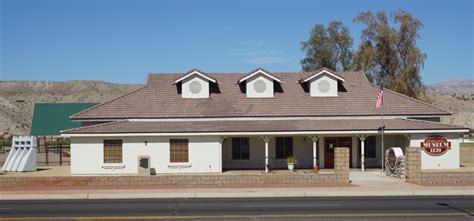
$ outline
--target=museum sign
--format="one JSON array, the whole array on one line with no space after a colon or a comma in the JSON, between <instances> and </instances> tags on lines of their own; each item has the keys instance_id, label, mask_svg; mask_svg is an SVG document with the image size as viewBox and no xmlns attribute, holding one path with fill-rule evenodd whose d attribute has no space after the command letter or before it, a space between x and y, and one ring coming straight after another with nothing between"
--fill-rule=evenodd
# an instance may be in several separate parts
<instances>
[{"instance_id":1,"label":"museum sign","mask_svg":"<svg viewBox=\"0 0 474 221\"><path fill-rule=\"evenodd\" d=\"M421 144L422 149L428 154L432 156L439 156L445 154L450 148L451 150L451 142L448 141L445 137L441 136L430 136L425 138L425 139Z\"/></svg>"}]
</instances>

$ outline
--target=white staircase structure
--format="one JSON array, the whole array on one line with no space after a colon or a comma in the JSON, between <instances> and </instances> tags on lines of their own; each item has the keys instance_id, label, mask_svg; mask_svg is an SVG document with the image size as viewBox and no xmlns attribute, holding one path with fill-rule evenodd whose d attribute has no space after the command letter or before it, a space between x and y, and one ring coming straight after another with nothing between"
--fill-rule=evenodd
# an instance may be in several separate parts
<instances>
[{"instance_id":1,"label":"white staircase structure","mask_svg":"<svg viewBox=\"0 0 474 221\"><path fill-rule=\"evenodd\" d=\"M12 172L18 172L37 171L37 141L36 137L32 136L14 136L12 142L12 147L8 155L2 168L3 171Z\"/></svg>"}]
</instances>

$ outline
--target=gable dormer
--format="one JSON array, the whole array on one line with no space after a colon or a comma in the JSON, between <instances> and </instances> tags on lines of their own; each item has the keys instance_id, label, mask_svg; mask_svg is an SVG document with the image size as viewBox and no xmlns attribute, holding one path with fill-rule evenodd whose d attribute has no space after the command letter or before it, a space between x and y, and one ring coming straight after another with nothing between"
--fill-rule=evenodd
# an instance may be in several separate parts
<instances>
[{"instance_id":1,"label":"gable dormer","mask_svg":"<svg viewBox=\"0 0 474 221\"><path fill-rule=\"evenodd\" d=\"M312 97L337 97L339 89L339 81L343 83L344 79L337 75L332 71L326 68L323 68L306 78L301 80L300 83L308 85L309 90Z\"/></svg>"},{"instance_id":2,"label":"gable dormer","mask_svg":"<svg viewBox=\"0 0 474 221\"><path fill-rule=\"evenodd\" d=\"M245 84L245 92L247 97L252 98L266 98L274 96L276 84L282 83L281 80L272 75L267 71L262 68L258 68L239 80L238 83L240 85Z\"/></svg>"},{"instance_id":3,"label":"gable dormer","mask_svg":"<svg viewBox=\"0 0 474 221\"><path fill-rule=\"evenodd\" d=\"M178 79L174 82L181 90L181 94L182 98L209 98L210 92L210 84L216 84L217 82L216 80L206 75L201 71L197 69L193 69L188 72L182 77Z\"/></svg>"}]
</instances>

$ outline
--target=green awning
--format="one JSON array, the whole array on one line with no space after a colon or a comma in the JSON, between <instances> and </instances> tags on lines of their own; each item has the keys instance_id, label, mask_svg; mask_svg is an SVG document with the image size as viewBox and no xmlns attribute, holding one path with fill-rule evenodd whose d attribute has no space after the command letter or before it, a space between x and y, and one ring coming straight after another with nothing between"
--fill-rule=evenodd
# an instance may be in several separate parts
<instances>
[{"instance_id":1,"label":"green awning","mask_svg":"<svg viewBox=\"0 0 474 221\"><path fill-rule=\"evenodd\" d=\"M98 104L95 103L35 103L31 131L31 135L38 136L56 135L60 135L60 131L63 130L78 127L80 126L80 122L73 122L68 118L72 115L79 112L94 106Z\"/></svg>"}]
</instances>

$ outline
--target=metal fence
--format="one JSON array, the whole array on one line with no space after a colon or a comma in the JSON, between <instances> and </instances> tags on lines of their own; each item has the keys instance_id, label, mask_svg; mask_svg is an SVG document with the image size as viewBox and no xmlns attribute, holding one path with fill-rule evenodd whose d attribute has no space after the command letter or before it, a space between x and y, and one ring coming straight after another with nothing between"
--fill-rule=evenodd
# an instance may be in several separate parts
<instances>
[{"instance_id":1,"label":"metal fence","mask_svg":"<svg viewBox=\"0 0 474 221\"><path fill-rule=\"evenodd\" d=\"M37 139L37 166L64 165L70 165L70 143L69 139L62 138L58 137L48 136L38 136ZM11 137L7 138L0 138L0 165L3 165L9 152L11 148Z\"/></svg>"}]
</instances>

